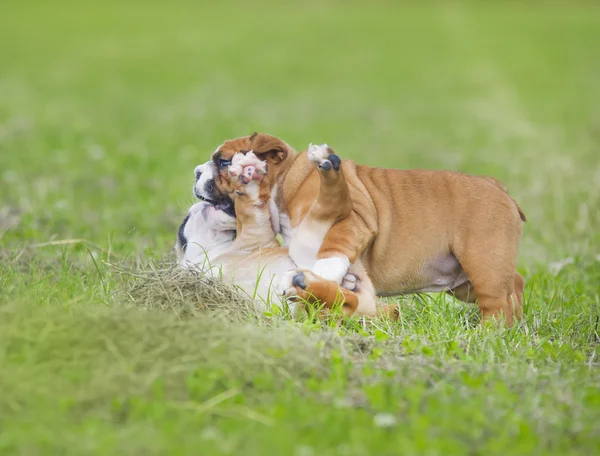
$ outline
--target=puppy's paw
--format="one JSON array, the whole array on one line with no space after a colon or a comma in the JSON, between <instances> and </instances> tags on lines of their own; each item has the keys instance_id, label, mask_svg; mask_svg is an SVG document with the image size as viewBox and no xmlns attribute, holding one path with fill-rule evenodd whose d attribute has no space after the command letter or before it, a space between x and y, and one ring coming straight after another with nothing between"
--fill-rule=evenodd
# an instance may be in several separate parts
<instances>
[{"instance_id":1,"label":"puppy's paw","mask_svg":"<svg viewBox=\"0 0 600 456\"><path fill-rule=\"evenodd\" d=\"M228 172L233 181L239 181L241 184L246 185L253 181L262 182L267 172L267 162L260 160L253 152L249 152L246 154L236 153L232 159L232 162L228 169Z\"/></svg>"},{"instance_id":2,"label":"puppy's paw","mask_svg":"<svg viewBox=\"0 0 600 456\"><path fill-rule=\"evenodd\" d=\"M342 287L347 289L348 290L356 292L359 291L360 281L360 279L355 275L351 273L347 273L343 278L341 284Z\"/></svg>"},{"instance_id":3,"label":"puppy's paw","mask_svg":"<svg viewBox=\"0 0 600 456\"><path fill-rule=\"evenodd\" d=\"M341 163L341 158L337 155L334 152L327 144L317 145L310 144L307 152L309 160L316 164L318 169L322 171L328 171L332 169L339 171Z\"/></svg>"},{"instance_id":4,"label":"puppy's paw","mask_svg":"<svg viewBox=\"0 0 600 456\"><path fill-rule=\"evenodd\" d=\"M284 274L279 282L276 287L276 292L281 296L289 300L294 301L297 297L297 290L294 284L294 278L297 274L296 270L293 269L288 271Z\"/></svg>"},{"instance_id":5,"label":"puppy's paw","mask_svg":"<svg viewBox=\"0 0 600 456\"><path fill-rule=\"evenodd\" d=\"M285 298L293 301L301 299L307 299L312 296L312 290L311 285L316 282L322 279L308 270L297 269L295 270L290 270L284 274L277 288L278 293Z\"/></svg>"},{"instance_id":6,"label":"puppy's paw","mask_svg":"<svg viewBox=\"0 0 600 456\"><path fill-rule=\"evenodd\" d=\"M288 272L289 276L286 277L286 285L288 285L287 290L289 294L301 299L313 301L318 297L314 294L317 290L319 284L332 285L337 289L338 285L332 282L327 281L308 270L298 269L297 270Z\"/></svg>"}]
</instances>

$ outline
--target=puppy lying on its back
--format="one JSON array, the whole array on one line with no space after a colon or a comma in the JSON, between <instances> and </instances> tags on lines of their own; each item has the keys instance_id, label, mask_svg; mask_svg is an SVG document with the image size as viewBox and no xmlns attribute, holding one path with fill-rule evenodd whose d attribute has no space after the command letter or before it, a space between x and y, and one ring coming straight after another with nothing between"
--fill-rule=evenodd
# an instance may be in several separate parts
<instances>
[{"instance_id":1,"label":"puppy lying on its back","mask_svg":"<svg viewBox=\"0 0 600 456\"><path fill-rule=\"evenodd\" d=\"M234 155L228 171L232 184L231 196L235 207L236 218L208 202L196 203L190 210L180 228L175 249L180 266L200 269L209 274L220 275L226 280L230 280L252 297L257 297L266 303L281 306L281 296L293 300L300 298L309 302L319 302L328 307L339 304L346 314L375 315L375 293L363 270L364 278L349 273L343 283L347 288L341 288L337 282L321 280L309 271L296 271L296 265L289 256L287 248L281 247L277 241L271 225L269 208L270 190L265 164L252 153ZM340 212L349 209L340 205L339 210L326 215L336 219Z\"/></svg>"}]
</instances>

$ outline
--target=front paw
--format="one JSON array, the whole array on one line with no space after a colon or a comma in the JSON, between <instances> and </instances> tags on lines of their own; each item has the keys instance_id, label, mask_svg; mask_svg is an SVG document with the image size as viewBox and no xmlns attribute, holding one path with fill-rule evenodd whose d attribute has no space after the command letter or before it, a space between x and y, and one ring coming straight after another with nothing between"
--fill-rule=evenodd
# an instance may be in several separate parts
<instances>
[{"instance_id":1,"label":"front paw","mask_svg":"<svg viewBox=\"0 0 600 456\"><path fill-rule=\"evenodd\" d=\"M327 144L317 145L310 144L307 152L309 160L316 164L318 169L322 171L328 171L332 169L339 171L341 163L341 158L337 155L334 152Z\"/></svg>"},{"instance_id":2,"label":"front paw","mask_svg":"<svg viewBox=\"0 0 600 456\"><path fill-rule=\"evenodd\" d=\"M276 287L276 292L281 296L285 298L290 300L294 300L297 298L298 294L297 290L294 284L294 278L297 274L297 270L289 270L284 274Z\"/></svg>"},{"instance_id":3,"label":"front paw","mask_svg":"<svg viewBox=\"0 0 600 456\"><path fill-rule=\"evenodd\" d=\"M320 279L311 272L307 270L296 269L298 270L291 270L284 274L277 289L280 295L291 301L306 300L313 300L311 285Z\"/></svg>"},{"instance_id":4,"label":"front paw","mask_svg":"<svg viewBox=\"0 0 600 456\"><path fill-rule=\"evenodd\" d=\"M248 152L247 154L236 153L232 159L232 162L228 169L228 172L233 181L238 180L241 184L246 185L253 181L262 182L267 172L268 168L266 162L261 160L252 152Z\"/></svg>"}]
</instances>

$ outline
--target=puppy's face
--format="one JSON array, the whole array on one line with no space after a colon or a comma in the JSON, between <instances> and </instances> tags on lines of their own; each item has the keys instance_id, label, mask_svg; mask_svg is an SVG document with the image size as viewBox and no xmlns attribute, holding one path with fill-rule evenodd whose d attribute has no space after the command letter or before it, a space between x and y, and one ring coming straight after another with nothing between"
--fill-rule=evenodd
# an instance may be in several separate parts
<instances>
[{"instance_id":1,"label":"puppy's face","mask_svg":"<svg viewBox=\"0 0 600 456\"><path fill-rule=\"evenodd\" d=\"M178 231L178 237L175 249L176 254L179 264L183 266L187 264L202 263L207 253L216 247L231 243L235 237L236 221L235 217L230 215L220 208L214 206L207 202L193 204Z\"/></svg>"},{"instance_id":2,"label":"puppy's face","mask_svg":"<svg viewBox=\"0 0 600 456\"><path fill-rule=\"evenodd\" d=\"M229 140L224 143L213 153L212 160L197 167L195 171L196 181L194 192L199 199L219 204L231 203L234 190L228 170L236 153L246 154L251 150L261 160L267 162L269 181L273 186L277 179L277 175L282 171L282 166L292 149L284 142L272 136L265 134L255 133L252 135Z\"/></svg>"}]
</instances>

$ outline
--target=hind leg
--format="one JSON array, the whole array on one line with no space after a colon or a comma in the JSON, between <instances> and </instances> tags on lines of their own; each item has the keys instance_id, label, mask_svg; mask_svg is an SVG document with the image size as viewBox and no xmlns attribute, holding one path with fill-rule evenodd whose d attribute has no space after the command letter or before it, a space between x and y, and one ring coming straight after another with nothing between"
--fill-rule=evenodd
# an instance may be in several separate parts
<instances>
[{"instance_id":1,"label":"hind leg","mask_svg":"<svg viewBox=\"0 0 600 456\"><path fill-rule=\"evenodd\" d=\"M516 272L516 262L520 225L516 229L509 223L483 225L479 226L483 231L474 230L464 233L458 240L468 240L464 243L455 242L455 254L474 289L467 286L458 287L455 295L460 299L465 299L469 301L476 299L484 320L504 318L507 326L511 326L514 318L522 318L522 295L524 282L522 277ZM473 290L475 295L471 296Z\"/></svg>"},{"instance_id":2,"label":"hind leg","mask_svg":"<svg viewBox=\"0 0 600 456\"><path fill-rule=\"evenodd\" d=\"M484 321L504 318L508 327L512 326L514 318L520 319L522 315L521 305L523 280L519 274L520 283L516 277L514 270L505 272L503 266L494 260L486 262L474 262L467 256L462 265L473 283L473 289L459 287L455 296L467 302L477 302ZM515 286L520 284L521 288L517 290Z\"/></svg>"},{"instance_id":3,"label":"hind leg","mask_svg":"<svg viewBox=\"0 0 600 456\"><path fill-rule=\"evenodd\" d=\"M511 326L515 317L520 318L522 314L521 308L523 284L523 279L516 271L516 262L522 229L520 216L509 198L495 200L491 199L484 205L473 205L470 219L477 222L457 224L453 241L453 252L473 286L481 313L484 321L504 318L507 326Z\"/></svg>"},{"instance_id":4,"label":"hind leg","mask_svg":"<svg viewBox=\"0 0 600 456\"><path fill-rule=\"evenodd\" d=\"M514 287L516 300L514 306L515 304L515 314L518 319L522 319L522 313L523 295L524 287L525 283L523 277L516 271L514 279Z\"/></svg>"},{"instance_id":5,"label":"hind leg","mask_svg":"<svg viewBox=\"0 0 600 456\"><path fill-rule=\"evenodd\" d=\"M514 280L514 296L511 303L512 305L514 316L518 319L522 319L522 306L524 283L524 279L519 273L515 273ZM447 293L460 300L466 303L478 303L478 297L472 284L470 281L469 281L451 290L447 291Z\"/></svg>"}]
</instances>

